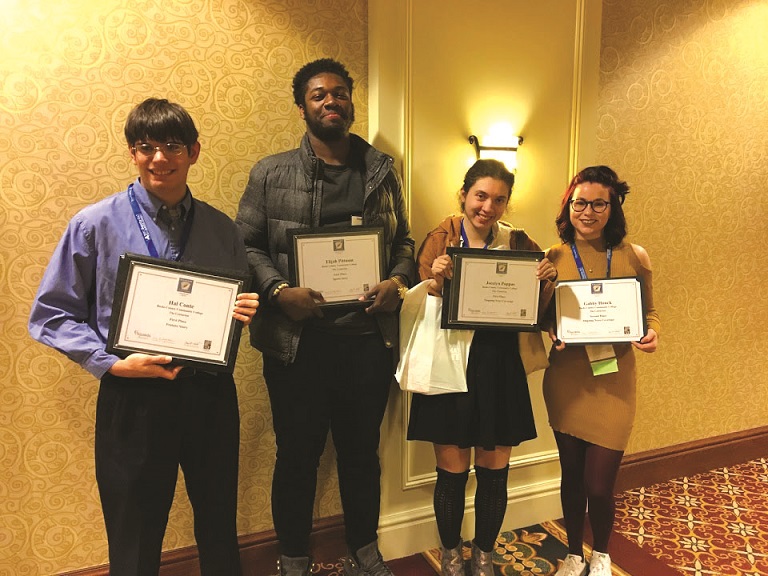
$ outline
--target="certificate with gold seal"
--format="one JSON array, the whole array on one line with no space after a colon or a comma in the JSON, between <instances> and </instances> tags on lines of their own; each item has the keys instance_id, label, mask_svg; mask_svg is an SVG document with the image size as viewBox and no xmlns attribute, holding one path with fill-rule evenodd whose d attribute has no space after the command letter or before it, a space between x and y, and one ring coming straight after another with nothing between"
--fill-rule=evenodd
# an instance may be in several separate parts
<instances>
[{"instance_id":1,"label":"certificate with gold seal","mask_svg":"<svg viewBox=\"0 0 768 576\"><path fill-rule=\"evenodd\" d=\"M537 251L494 250L448 247L447 252L453 259L453 278L444 280L441 328L470 329L495 328L522 331L536 331L537 327L540 282L536 277L536 268L545 253Z\"/></svg>"},{"instance_id":2,"label":"certificate with gold seal","mask_svg":"<svg viewBox=\"0 0 768 576\"><path fill-rule=\"evenodd\" d=\"M173 356L173 363L216 372L233 372L242 324L232 317L237 295L247 290L248 276L240 272L195 266L129 253L120 256L106 352L124 357L134 352Z\"/></svg>"},{"instance_id":3,"label":"certificate with gold seal","mask_svg":"<svg viewBox=\"0 0 768 576\"><path fill-rule=\"evenodd\" d=\"M647 328L641 281L640 277L624 277L620 278L575 280L558 282L555 288L555 298L557 329L557 337L566 344L605 344L638 341L644 337Z\"/></svg>"},{"instance_id":4,"label":"certificate with gold seal","mask_svg":"<svg viewBox=\"0 0 768 576\"><path fill-rule=\"evenodd\" d=\"M383 227L344 226L340 227L303 228L287 230L289 242L289 279L292 286L306 287L321 293L325 300L324 306L335 305L370 305L358 299L383 280L385 273L383 249Z\"/></svg>"}]
</instances>

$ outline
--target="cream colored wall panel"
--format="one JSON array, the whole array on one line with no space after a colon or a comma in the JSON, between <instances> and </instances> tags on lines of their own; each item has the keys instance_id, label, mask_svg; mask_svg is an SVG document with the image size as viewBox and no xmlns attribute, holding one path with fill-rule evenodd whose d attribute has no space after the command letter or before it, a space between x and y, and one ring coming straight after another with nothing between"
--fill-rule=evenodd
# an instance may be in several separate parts
<instances>
[{"instance_id":1,"label":"cream colored wall panel","mask_svg":"<svg viewBox=\"0 0 768 576\"><path fill-rule=\"evenodd\" d=\"M567 179L573 97L575 31L580 22L575 2L563 11L562 3L486 2L479 5L459 1L413 3L411 73L412 93L411 180L410 184L412 225L417 243L446 215L458 211L457 196L466 169L474 162L474 148L466 141L470 133L483 138L495 123L507 123L526 138L518 153L520 164L508 219L525 229L545 247L553 243L554 204ZM532 397L540 437L513 450L513 461L528 454L554 448L540 391L540 374L531 378ZM430 445L410 442L407 447L408 484L434 476L434 459ZM546 29L530 23L547 21Z\"/></svg>"},{"instance_id":2,"label":"cream colored wall panel","mask_svg":"<svg viewBox=\"0 0 768 576\"><path fill-rule=\"evenodd\" d=\"M511 2L500 0L478 3L451 0L414 3L412 72L413 94L412 187L413 229L418 242L447 214L458 210L456 195L466 170L474 160L474 153L466 138L471 134L484 138L494 124L505 123L526 139L518 153L519 166L509 219L528 230L540 243L548 245L554 239L551 221L554 208L552 199L562 189L567 178L573 79L573 57L577 2Z\"/></svg>"}]
</instances>

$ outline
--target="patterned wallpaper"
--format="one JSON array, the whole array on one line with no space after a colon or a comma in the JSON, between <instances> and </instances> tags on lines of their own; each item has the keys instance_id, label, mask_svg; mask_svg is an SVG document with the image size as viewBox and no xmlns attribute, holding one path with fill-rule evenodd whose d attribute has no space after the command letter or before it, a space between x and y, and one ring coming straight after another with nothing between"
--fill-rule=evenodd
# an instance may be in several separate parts
<instances>
[{"instance_id":1,"label":"patterned wallpaper","mask_svg":"<svg viewBox=\"0 0 768 576\"><path fill-rule=\"evenodd\" d=\"M640 358L637 419L629 448L630 453L768 425L768 356L764 351L768 309L768 272L763 251L768 207L768 0L604 0L598 136L599 161L613 166L633 187L626 203L631 239L648 249L654 268L654 292L662 320L663 333L659 353Z\"/></svg>"},{"instance_id":2,"label":"patterned wallpaper","mask_svg":"<svg viewBox=\"0 0 768 576\"><path fill-rule=\"evenodd\" d=\"M126 187L135 175L122 134L125 117L134 105L149 96L167 97L186 106L201 131L202 157L190 173L190 186L196 195L233 216L253 162L264 155L295 147L304 129L292 102L290 79L304 62L327 55L345 61L356 82L357 133L367 135L367 1L361 0L187 0L174 2L101 0L4 0L0 33L0 295L0 575L46 575L106 562L106 544L93 468L93 423L98 382L65 358L28 338L26 326L30 305L44 268L69 218L82 207ZM244 341L236 368L242 420L239 532L245 534L271 529L269 496L274 454L269 404L261 376L261 358ZM193 544L192 516L181 478L164 546L168 550ZM325 516L341 513L332 458L325 458L320 475L316 515Z\"/></svg>"}]
</instances>

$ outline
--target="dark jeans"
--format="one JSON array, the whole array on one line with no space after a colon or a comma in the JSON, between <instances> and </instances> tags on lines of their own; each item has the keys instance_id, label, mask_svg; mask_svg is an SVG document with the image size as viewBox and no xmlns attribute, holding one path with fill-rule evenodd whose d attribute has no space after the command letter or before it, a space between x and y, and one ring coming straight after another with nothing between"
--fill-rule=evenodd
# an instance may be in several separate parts
<instances>
[{"instance_id":1,"label":"dark jeans","mask_svg":"<svg viewBox=\"0 0 768 576\"><path fill-rule=\"evenodd\" d=\"M176 380L120 378L107 374L102 379L98 398L96 418L96 473L108 538L111 576L144 576L158 573L162 543L173 498L179 466L183 469L188 494L193 508L195 532L202 575L221 576L240 575L236 522L239 439L239 417L235 385L231 375L216 376L201 374Z\"/></svg>"},{"instance_id":2,"label":"dark jeans","mask_svg":"<svg viewBox=\"0 0 768 576\"><path fill-rule=\"evenodd\" d=\"M277 456L272 488L272 513L282 554L295 557L308 556L319 461L330 429L337 454L337 465L348 547L352 552L376 540L380 505L380 466L378 456L380 430L393 373L391 351L385 347L380 335L354 336L327 335L306 328L302 335L295 362L287 366L274 358L264 357L264 375L269 391L277 445Z\"/></svg>"}]
</instances>

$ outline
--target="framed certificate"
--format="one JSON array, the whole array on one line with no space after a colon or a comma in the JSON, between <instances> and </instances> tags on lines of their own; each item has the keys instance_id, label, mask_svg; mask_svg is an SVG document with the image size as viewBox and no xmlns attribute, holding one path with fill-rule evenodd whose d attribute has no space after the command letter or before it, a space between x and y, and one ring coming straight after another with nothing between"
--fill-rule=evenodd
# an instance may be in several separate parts
<instances>
[{"instance_id":1,"label":"framed certificate","mask_svg":"<svg viewBox=\"0 0 768 576\"><path fill-rule=\"evenodd\" d=\"M106 351L123 357L133 353L172 355L174 364L182 364L210 371L233 372L240 336L240 323L232 317L237 294L246 291L248 276L237 272L191 266L171 261L127 253L120 256Z\"/></svg>"},{"instance_id":2,"label":"framed certificate","mask_svg":"<svg viewBox=\"0 0 768 576\"><path fill-rule=\"evenodd\" d=\"M448 247L447 254L453 258L453 278L445 281L443 292L442 328L472 329L487 328L501 328L519 331L536 331L537 325L540 281L536 278L536 267L544 256L544 252L532 251L493 250Z\"/></svg>"},{"instance_id":3,"label":"framed certificate","mask_svg":"<svg viewBox=\"0 0 768 576\"><path fill-rule=\"evenodd\" d=\"M383 280L385 273L383 242L383 228L352 226L347 227L287 229L289 244L289 269L291 285L310 288L321 293L325 299L324 306L333 305L365 305L370 304L359 301L359 297Z\"/></svg>"},{"instance_id":4,"label":"framed certificate","mask_svg":"<svg viewBox=\"0 0 768 576\"><path fill-rule=\"evenodd\" d=\"M641 279L637 277L624 277L622 278L575 280L558 282L555 288L556 317L558 338L567 344L602 344L638 341L645 336L647 326Z\"/></svg>"}]
</instances>

